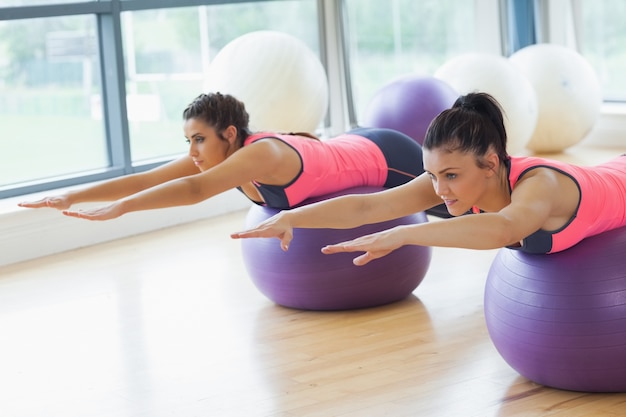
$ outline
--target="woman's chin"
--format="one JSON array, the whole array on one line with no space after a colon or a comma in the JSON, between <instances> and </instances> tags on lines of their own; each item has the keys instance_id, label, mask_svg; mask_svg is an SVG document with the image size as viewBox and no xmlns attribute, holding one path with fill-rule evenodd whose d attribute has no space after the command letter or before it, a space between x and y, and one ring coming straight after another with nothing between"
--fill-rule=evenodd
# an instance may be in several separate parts
<instances>
[{"instance_id":1,"label":"woman's chin","mask_svg":"<svg viewBox=\"0 0 626 417\"><path fill-rule=\"evenodd\" d=\"M446 207L450 215L454 217L460 216L469 213L467 212L471 212L471 208L463 207L457 203L454 204Z\"/></svg>"}]
</instances>

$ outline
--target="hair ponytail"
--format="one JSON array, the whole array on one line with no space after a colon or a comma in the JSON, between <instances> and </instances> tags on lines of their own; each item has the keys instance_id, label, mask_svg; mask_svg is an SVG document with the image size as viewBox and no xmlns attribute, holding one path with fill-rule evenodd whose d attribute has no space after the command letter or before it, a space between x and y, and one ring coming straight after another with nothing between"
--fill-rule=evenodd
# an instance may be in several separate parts
<instances>
[{"instance_id":1,"label":"hair ponytail","mask_svg":"<svg viewBox=\"0 0 626 417\"><path fill-rule=\"evenodd\" d=\"M491 95L484 93L469 93L458 98L451 108L440 113L431 123L427 131L423 145L424 149L437 149L442 148L451 151L471 152L479 157L485 155L490 149L497 153L502 162L509 158L506 149L507 140L502 108L499 104Z\"/></svg>"}]
</instances>

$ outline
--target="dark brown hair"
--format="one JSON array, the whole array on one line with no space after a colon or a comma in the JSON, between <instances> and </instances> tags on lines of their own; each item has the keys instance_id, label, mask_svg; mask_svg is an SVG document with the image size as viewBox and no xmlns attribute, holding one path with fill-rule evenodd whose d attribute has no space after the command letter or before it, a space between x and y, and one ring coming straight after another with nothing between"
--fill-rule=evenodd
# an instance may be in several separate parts
<instances>
[{"instance_id":1,"label":"dark brown hair","mask_svg":"<svg viewBox=\"0 0 626 417\"><path fill-rule=\"evenodd\" d=\"M506 149L507 140L503 117L503 111L500 105L491 95L484 93L470 93L458 98L450 109L444 110L432 121L427 131L423 144L425 150L443 149L450 152L457 151L476 154L477 162L481 167L481 157L491 150L496 152L501 162L509 159Z\"/></svg>"},{"instance_id":2,"label":"dark brown hair","mask_svg":"<svg viewBox=\"0 0 626 417\"><path fill-rule=\"evenodd\" d=\"M249 128L249 115L246 110L243 102L230 95L218 93L201 94L192 101L183 112L183 119L188 120L194 118L202 121L208 125L213 127L220 138L222 138L222 132L231 125L237 129L237 142L238 146L242 146L246 138L251 134Z\"/></svg>"},{"instance_id":3,"label":"dark brown hair","mask_svg":"<svg viewBox=\"0 0 626 417\"><path fill-rule=\"evenodd\" d=\"M222 133L227 127L232 125L237 128L237 143L238 147L242 147L246 138L251 135L249 127L249 115L245 108L244 103L230 95L217 92L215 93L201 94L192 101L183 112L183 119L188 120L193 118L201 120L208 125L214 128L219 137L223 139ZM296 133L283 133L287 135L294 135L307 137L313 139L320 140L316 136L305 132L298 132Z\"/></svg>"}]
</instances>

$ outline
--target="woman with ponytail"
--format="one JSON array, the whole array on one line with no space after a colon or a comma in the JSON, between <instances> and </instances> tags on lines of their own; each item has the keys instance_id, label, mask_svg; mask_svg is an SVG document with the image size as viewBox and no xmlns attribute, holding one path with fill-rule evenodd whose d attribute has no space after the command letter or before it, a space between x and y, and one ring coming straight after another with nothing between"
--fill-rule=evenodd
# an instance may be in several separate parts
<instances>
[{"instance_id":1,"label":"woman with ponytail","mask_svg":"<svg viewBox=\"0 0 626 417\"><path fill-rule=\"evenodd\" d=\"M452 107L436 117L429 127L423 145L424 174L404 185L375 194L347 196L280 213L251 230L233 234L232 238L277 237L286 251L293 236L293 228L351 228L364 224L385 221L432 208L443 201L452 218L439 221L399 227L324 247L322 251L327 254L343 252L365 252L354 259L355 265L363 265L404 245L413 245L487 249L508 247L534 253L553 253L567 249L589 236L626 225L626 156L617 157L606 163L592 167L583 167L536 157L510 157L506 151L506 135L501 107L489 94L472 93L459 98ZM463 216L469 210L477 214Z\"/></svg>"}]
</instances>

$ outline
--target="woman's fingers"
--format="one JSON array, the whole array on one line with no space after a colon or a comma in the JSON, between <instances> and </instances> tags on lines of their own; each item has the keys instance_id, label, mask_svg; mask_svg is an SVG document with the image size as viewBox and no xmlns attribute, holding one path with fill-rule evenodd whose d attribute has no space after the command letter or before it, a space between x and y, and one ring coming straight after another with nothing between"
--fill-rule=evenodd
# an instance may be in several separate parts
<instances>
[{"instance_id":1,"label":"woman's fingers","mask_svg":"<svg viewBox=\"0 0 626 417\"><path fill-rule=\"evenodd\" d=\"M287 251L290 243L293 238L293 234L291 229L284 230L271 227L266 227L262 226L255 228L240 232L233 233L229 236L234 239L257 238L276 238L280 239L281 243L280 244L283 251Z\"/></svg>"},{"instance_id":2,"label":"woman's fingers","mask_svg":"<svg viewBox=\"0 0 626 417\"><path fill-rule=\"evenodd\" d=\"M365 252L353 259L353 263L358 266L364 265L375 259L377 259L387 255L393 251L396 247L390 247L390 243L384 237L388 235L384 233L377 233L360 237L356 239L326 246L322 248L322 253L327 254L332 254L350 252Z\"/></svg>"},{"instance_id":3,"label":"woman's fingers","mask_svg":"<svg viewBox=\"0 0 626 417\"><path fill-rule=\"evenodd\" d=\"M289 245L293 237L291 230L290 231L283 233L282 237L281 238L281 248L283 251L287 251L289 247Z\"/></svg>"},{"instance_id":4,"label":"woman's fingers","mask_svg":"<svg viewBox=\"0 0 626 417\"><path fill-rule=\"evenodd\" d=\"M80 211L73 211L65 210L61 213L69 217L79 218L89 220L106 220L109 218L107 218L101 214L97 213L86 212Z\"/></svg>"},{"instance_id":5,"label":"woman's fingers","mask_svg":"<svg viewBox=\"0 0 626 417\"><path fill-rule=\"evenodd\" d=\"M322 252L326 254L330 254L346 252L367 251L371 244L364 240L369 236L365 236L359 238L348 241L338 243L334 244L328 245L322 248Z\"/></svg>"},{"instance_id":6,"label":"woman's fingers","mask_svg":"<svg viewBox=\"0 0 626 417\"><path fill-rule=\"evenodd\" d=\"M367 252L353 259L353 264L357 266L362 266L377 258L378 257L374 257L369 253L371 252Z\"/></svg>"},{"instance_id":7,"label":"woman's fingers","mask_svg":"<svg viewBox=\"0 0 626 417\"><path fill-rule=\"evenodd\" d=\"M22 202L18 203L18 206L26 208L35 208L48 207L48 202L44 199L40 200L31 202Z\"/></svg>"},{"instance_id":8,"label":"woman's fingers","mask_svg":"<svg viewBox=\"0 0 626 417\"><path fill-rule=\"evenodd\" d=\"M65 198L57 197L46 197L39 200L28 202L22 202L18 203L18 206L26 208L39 208L46 207L58 209L63 210L69 207Z\"/></svg>"},{"instance_id":9,"label":"woman's fingers","mask_svg":"<svg viewBox=\"0 0 626 417\"><path fill-rule=\"evenodd\" d=\"M94 216L86 212L80 211L75 211L65 210L61 213L69 217L81 218L84 219L95 220Z\"/></svg>"},{"instance_id":10,"label":"woman's fingers","mask_svg":"<svg viewBox=\"0 0 626 417\"><path fill-rule=\"evenodd\" d=\"M256 228L238 232L233 233L229 236L234 239L255 238L259 238L278 237L278 232L270 229L264 228Z\"/></svg>"},{"instance_id":11,"label":"woman's fingers","mask_svg":"<svg viewBox=\"0 0 626 417\"><path fill-rule=\"evenodd\" d=\"M86 210L63 210L62 213L67 216L89 220L97 221L101 221L113 219L119 217L122 213L118 211L115 205L98 208Z\"/></svg>"}]
</instances>

